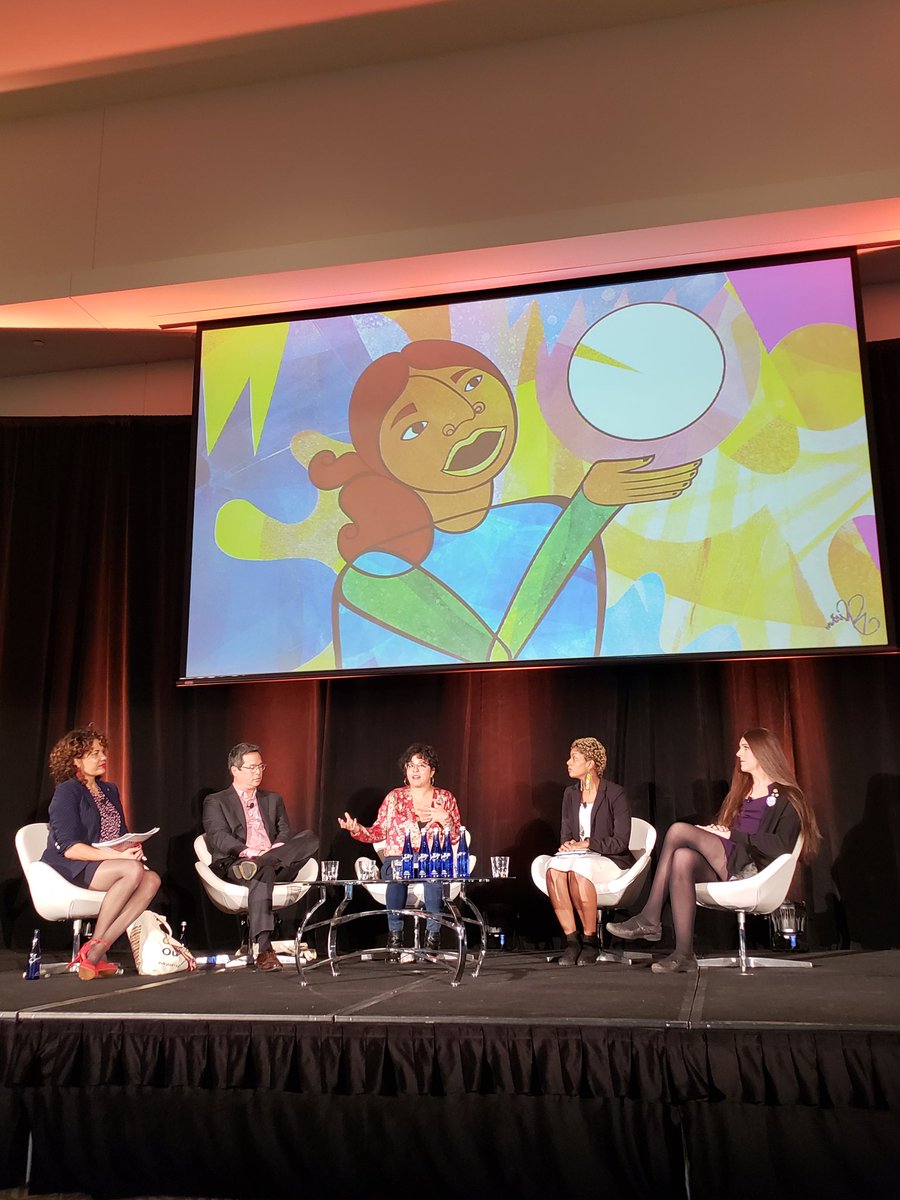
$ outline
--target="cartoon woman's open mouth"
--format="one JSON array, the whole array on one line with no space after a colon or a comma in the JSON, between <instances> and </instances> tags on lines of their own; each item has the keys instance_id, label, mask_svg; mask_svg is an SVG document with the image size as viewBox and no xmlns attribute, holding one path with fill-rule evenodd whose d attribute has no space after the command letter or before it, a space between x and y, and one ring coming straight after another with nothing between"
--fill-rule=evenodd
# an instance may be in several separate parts
<instances>
[{"instance_id":1,"label":"cartoon woman's open mouth","mask_svg":"<svg viewBox=\"0 0 900 1200\"><path fill-rule=\"evenodd\" d=\"M456 476L469 476L480 472L491 466L499 456L505 443L507 431L505 427L476 430L466 438L454 444L447 456L442 469L443 473Z\"/></svg>"}]
</instances>

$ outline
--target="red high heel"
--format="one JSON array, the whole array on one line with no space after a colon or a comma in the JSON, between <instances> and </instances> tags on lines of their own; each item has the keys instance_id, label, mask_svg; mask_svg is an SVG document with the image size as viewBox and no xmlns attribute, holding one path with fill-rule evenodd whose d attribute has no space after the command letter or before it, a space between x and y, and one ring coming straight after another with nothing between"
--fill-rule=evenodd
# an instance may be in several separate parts
<instances>
[{"instance_id":1,"label":"red high heel","mask_svg":"<svg viewBox=\"0 0 900 1200\"><path fill-rule=\"evenodd\" d=\"M110 943L104 939L94 937L84 943L80 949L78 955L68 966L72 967L77 964L79 980L88 981L101 977L117 974L119 969L117 965L103 958L97 963L91 962L87 956L90 949L95 943L99 943L108 950Z\"/></svg>"}]
</instances>

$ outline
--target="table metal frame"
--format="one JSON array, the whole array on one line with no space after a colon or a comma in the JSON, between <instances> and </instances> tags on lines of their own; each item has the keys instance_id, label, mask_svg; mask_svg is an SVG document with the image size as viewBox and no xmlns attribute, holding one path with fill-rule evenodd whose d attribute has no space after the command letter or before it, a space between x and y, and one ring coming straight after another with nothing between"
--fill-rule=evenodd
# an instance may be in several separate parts
<instances>
[{"instance_id":1,"label":"table metal frame","mask_svg":"<svg viewBox=\"0 0 900 1200\"><path fill-rule=\"evenodd\" d=\"M451 975L450 984L455 988L461 983L469 953L467 942L467 926L474 926L479 932L479 944L472 956L475 960L472 977L478 977L486 952L487 934L483 915L468 895L467 888L473 884L489 883L490 879L466 877L434 880L413 879L395 881L411 885L416 883L433 882L444 885L443 903L446 908L437 913L428 913L421 906L390 910L415 919L415 942L411 952L416 962L427 962L445 965ZM309 887L319 889L318 899L308 910L296 933L295 958L300 986L308 986L307 972L325 964L330 965L333 977L340 976L340 962L373 957L394 958L398 952L381 947L338 952L337 933L340 927L365 917L386 915L385 907L347 914L346 909L353 897L354 888L382 882L378 880L338 879L313 881ZM436 920L444 928L450 929L456 936L456 950L449 952L423 950L419 944L419 922L429 918ZM304 959L300 948L307 942L307 935L321 928L327 928L327 956L309 963ZM313 917L326 901L328 888L342 887L345 893L329 918L313 921ZM450 899L450 888L454 884L460 885L456 898Z\"/></svg>"}]
</instances>

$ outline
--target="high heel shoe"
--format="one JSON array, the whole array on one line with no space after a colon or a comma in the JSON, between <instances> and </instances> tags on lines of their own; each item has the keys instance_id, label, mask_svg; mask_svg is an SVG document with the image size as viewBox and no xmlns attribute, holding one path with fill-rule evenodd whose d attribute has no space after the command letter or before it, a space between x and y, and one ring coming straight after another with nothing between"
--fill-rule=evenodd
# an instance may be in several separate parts
<instances>
[{"instance_id":1,"label":"high heel shoe","mask_svg":"<svg viewBox=\"0 0 900 1200\"><path fill-rule=\"evenodd\" d=\"M103 958L97 963L91 962L87 956L93 945L97 942L108 950L110 943L104 939L95 937L84 943L75 959L69 964L70 968L76 966L79 979L83 981L88 981L101 977L117 974L119 969L117 965Z\"/></svg>"}]
</instances>

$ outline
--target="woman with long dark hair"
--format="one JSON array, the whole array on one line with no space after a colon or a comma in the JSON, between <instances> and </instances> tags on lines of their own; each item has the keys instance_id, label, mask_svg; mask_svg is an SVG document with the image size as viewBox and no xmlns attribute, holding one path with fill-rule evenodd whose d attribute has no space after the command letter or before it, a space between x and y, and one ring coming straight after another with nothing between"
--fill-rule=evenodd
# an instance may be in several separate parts
<instances>
[{"instance_id":1,"label":"woman with long dark hair","mask_svg":"<svg viewBox=\"0 0 900 1200\"><path fill-rule=\"evenodd\" d=\"M652 966L655 972L683 972L697 970L693 941L696 900L695 885L755 873L782 854L792 852L798 836L803 835L802 860L809 861L817 851L820 835L814 812L805 797L775 735L763 727L747 730L739 740L731 786L713 823L703 827L677 821L666 833L650 895L642 911L628 920L606 926L615 937L653 941L661 939L661 913L667 897L671 904L675 935L675 952Z\"/></svg>"}]
</instances>

